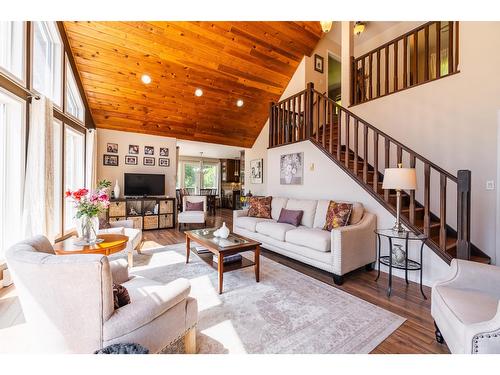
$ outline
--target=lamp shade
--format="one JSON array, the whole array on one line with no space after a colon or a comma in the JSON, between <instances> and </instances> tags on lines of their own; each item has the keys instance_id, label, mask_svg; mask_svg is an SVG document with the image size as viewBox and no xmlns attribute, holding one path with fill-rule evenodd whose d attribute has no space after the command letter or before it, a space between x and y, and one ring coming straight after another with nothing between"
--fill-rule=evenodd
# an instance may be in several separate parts
<instances>
[{"instance_id":1,"label":"lamp shade","mask_svg":"<svg viewBox=\"0 0 500 375\"><path fill-rule=\"evenodd\" d=\"M385 189L408 190L415 190L417 187L416 172L414 168L385 168L383 183L382 188Z\"/></svg>"}]
</instances>

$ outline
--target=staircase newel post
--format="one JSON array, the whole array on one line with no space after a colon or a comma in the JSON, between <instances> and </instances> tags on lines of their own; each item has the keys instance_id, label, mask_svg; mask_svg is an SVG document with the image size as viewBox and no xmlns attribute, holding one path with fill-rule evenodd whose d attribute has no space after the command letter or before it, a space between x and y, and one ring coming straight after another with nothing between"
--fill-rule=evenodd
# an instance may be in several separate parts
<instances>
[{"instance_id":1,"label":"staircase newel post","mask_svg":"<svg viewBox=\"0 0 500 375\"><path fill-rule=\"evenodd\" d=\"M269 107L269 147L273 147L274 145L274 134L275 130L274 117L274 107L275 103L274 102L270 102Z\"/></svg>"},{"instance_id":2,"label":"staircase newel post","mask_svg":"<svg viewBox=\"0 0 500 375\"><path fill-rule=\"evenodd\" d=\"M307 103L306 110L307 108L306 117L306 139L310 138L312 134L313 123L314 103L314 83L310 82L308 84L307 82L306 93Z\"/></svg>"},{"instance_id":3,"label":"staircase newel post","mask_svg":"<svg viewBox=\"0 0 500 375\"><path fill-rule=\"evenodd\" d=\"M470 238L470 227L471 205L471 170L459 170L457 173L457 258L469 260L470 258L471 245Z\"/></svg>"}]
</instances>

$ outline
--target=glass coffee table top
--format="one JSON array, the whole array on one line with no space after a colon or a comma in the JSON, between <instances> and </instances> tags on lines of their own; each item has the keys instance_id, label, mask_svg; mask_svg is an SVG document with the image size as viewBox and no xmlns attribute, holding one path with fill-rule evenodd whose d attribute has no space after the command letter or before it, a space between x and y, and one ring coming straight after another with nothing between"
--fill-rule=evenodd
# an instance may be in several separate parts
<instances>
[{"instance_id":1,"label":"glass coffee table top","mask_svg":"<svg viewBox=\"0 0 500 375\"><path fill-rule=\"evenodd\" d=\"M195 235L204 239L212 242L222 248L227 247L247 244L251 242L242 238L231 233L228 238L224 239L219 237L215 237L213 233L218 229L216 228L207 228L203 229L193 230L189 232Z\"/></svg>"},{"instance_id":2,"label":"glass coffee table top","mask_svg":"<svg viewBox=\"0 0 500 375\"><path fill-rule=\"evenodd\" d=\"M378 235L393 238L413 240L426 240L427 236L424 234L415 233L410 231L405 231L399 232L395 230L391 229L376 229L375 232Z\"/></svg>"}]
</instances>

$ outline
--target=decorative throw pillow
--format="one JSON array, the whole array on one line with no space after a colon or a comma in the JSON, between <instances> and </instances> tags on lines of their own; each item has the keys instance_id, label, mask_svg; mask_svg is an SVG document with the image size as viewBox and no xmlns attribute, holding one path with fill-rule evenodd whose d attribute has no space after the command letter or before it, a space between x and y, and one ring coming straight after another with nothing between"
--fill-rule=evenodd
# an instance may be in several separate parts
<instances>
[{"instance_id":1,"label":"decorative throw pillow","mask_svg":"<svg viewBox=\"0 0 500 375\"><path fill-rule=\"evenodd\" d=\"M252 217L265 218L271 218L271 205L272 197L271 196L267 197L251 197L249 200L249 205L248 216Z\"/></svg>"},{"instance_id":2,"label":"decorative throw pillow","mask_svg":"<svg viewBox=\"0 0 500 375\"><path fill-rule=\"evenodd\" d=\"M111 228L111 227L110 223L105 219L107 218L100 217L99 220L99 229L107 229Z\"/></svg>"},{"instance_id":3,"label":"decorative throw pillow","mask_svg":"<svg viewBox=\"0 0 500 375\"><path fill-rule=\"evenodd\" d=\"M203 206L204 206L203 202L192 202L186 201L186 211L204 211Z\"/></svg>"},{"instance_id":4,"label":"decorative throw pillow","mask_svg":"<svg viewBox=\"0 0 500 375\"><path fill-rule=\"evenodd\" d=\"M330 201L327 211L326 217L326 221L323 229L329 231L336 228L345 226L348 224L350 215L351 215L353 205L349 203L338 203L334 201Z\"/></svg>"},{"instance_id":5,"label":"decorative throw pillow","mask_svg":"<svg viewBox=\"0 0 500 375\"><path fill-rule=\"evenodd\" d=\"M114 283L113 284L113 285L114 308L117 309L126 305L130 303L131 302L129 294L126 288L120 284Z\"/></svg>"},{"instance_id":6,"label":"decorative throw pillow","mask_svg":"<svg viewBox=\"0 0 500 375\"><path fill-rule=\"evenodd\" d=\"M283 208L282 207L278 221L278 223L286 223L291 224L297 227L300 223L303 215L303 211L301 210L290 210Z\"/></svg>"}]
</instances>

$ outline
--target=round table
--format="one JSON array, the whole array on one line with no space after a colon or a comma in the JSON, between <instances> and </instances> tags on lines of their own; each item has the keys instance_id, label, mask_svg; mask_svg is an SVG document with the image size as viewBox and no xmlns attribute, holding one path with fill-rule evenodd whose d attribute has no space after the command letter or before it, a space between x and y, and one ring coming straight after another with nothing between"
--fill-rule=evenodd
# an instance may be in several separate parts
<instances>
[{"instance_id":1,"label":"round table","mask_svg":"<svg viewBox=\"0 0 500 375\"><path fill-rule=\"evenodd\" d=\"M86 254L102 254L108 256L111 254L119 252L125 249L129 240L128 236L120 234L101 234L96 237L103 239L105 241L91 245L84 245L84 246L75 244L76 239L75 237L69 238L54 245L54 250L57 255Z\"/></svg>"},{"instance_id":2,"label":"round table","mask_svg":"<svg viewBox=\"0 0 500 375\"><path fill-rule=\"evenodd\" d=\"M425 242L428 238L425 234L420 234L408 231L399 232L392 229L376 229L375 232L378 238L377 254L378 266L378 273L375 281L379 280L381 263L389 267L389 280L387 294L388 298L391 294L392 288L392 269L395 268L405 271L405 280L408 285L408 271L419 271L420 275L420 290L423 297L427 299L424 293L422 283L423 259L423 250ZM402 240L405 244L405 260L400 263L394 263L392 258L393 246L393 240ZM408 258L408 245L409 241L421 241L420 252L420 262ZM381 255L381 237L387 238L389 243L389 248L388 255Z\"/></svg>"}]
</instances>

